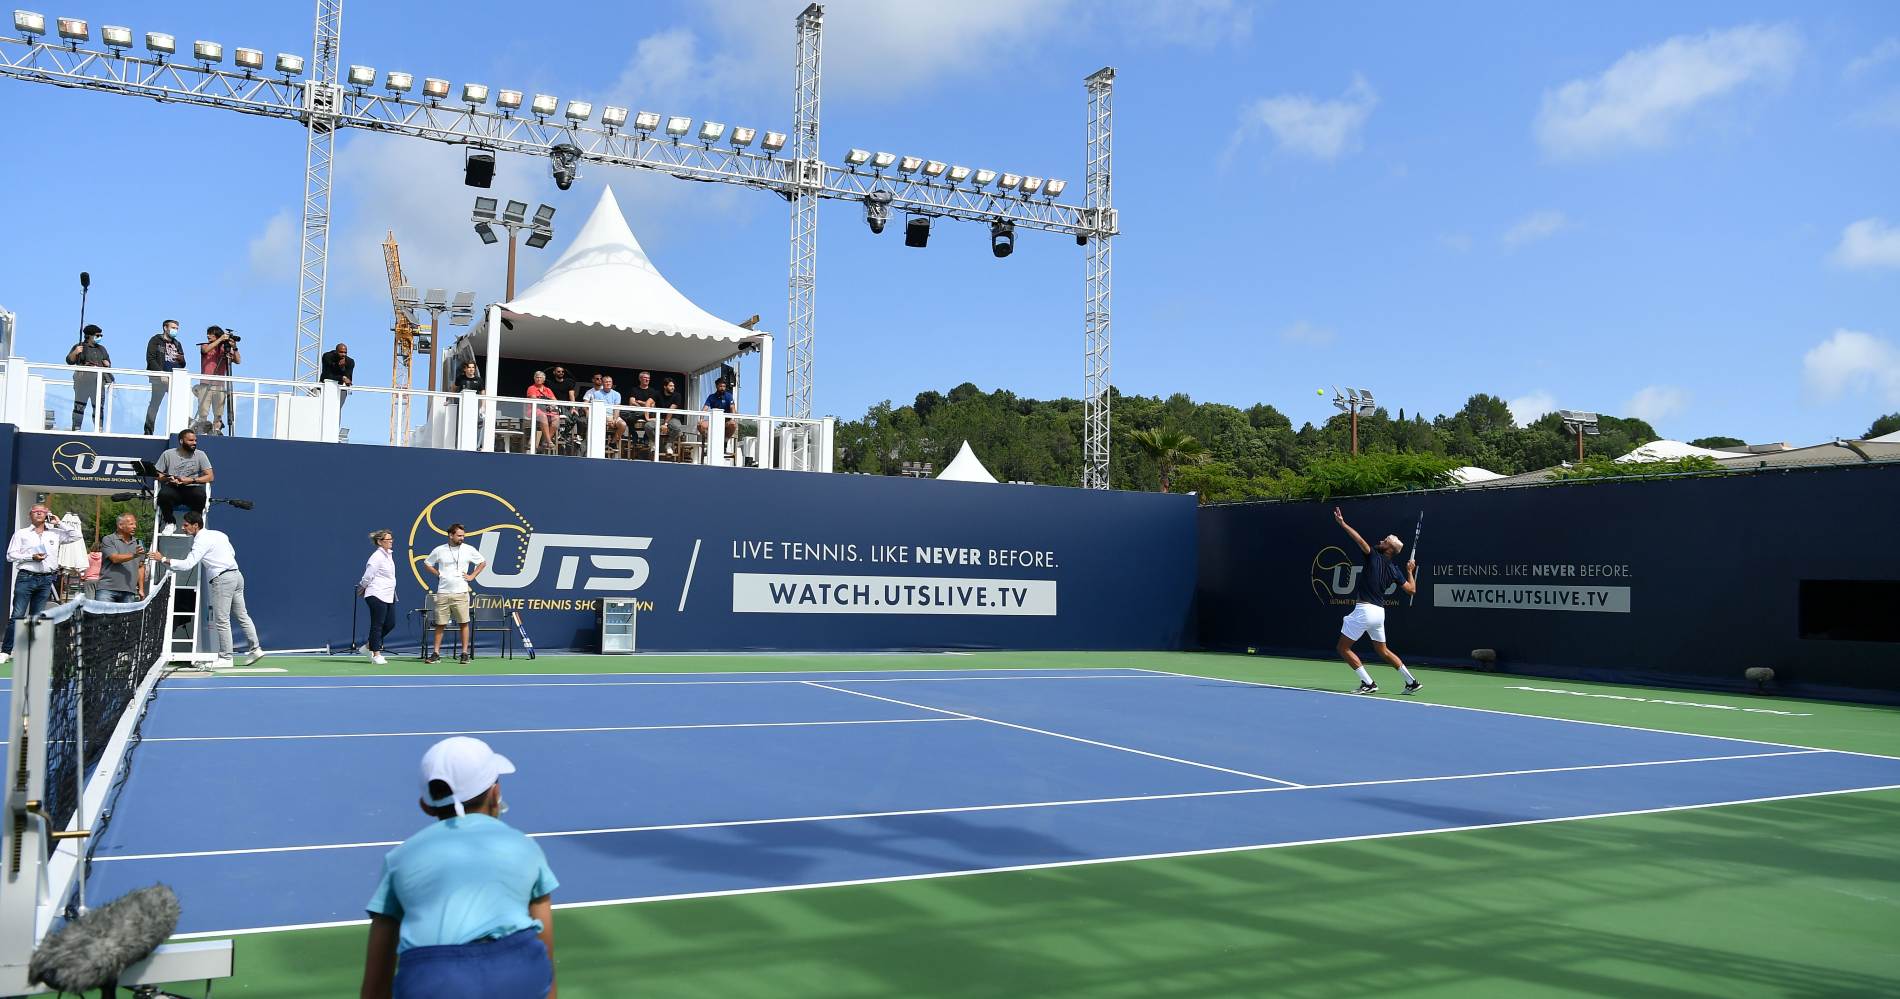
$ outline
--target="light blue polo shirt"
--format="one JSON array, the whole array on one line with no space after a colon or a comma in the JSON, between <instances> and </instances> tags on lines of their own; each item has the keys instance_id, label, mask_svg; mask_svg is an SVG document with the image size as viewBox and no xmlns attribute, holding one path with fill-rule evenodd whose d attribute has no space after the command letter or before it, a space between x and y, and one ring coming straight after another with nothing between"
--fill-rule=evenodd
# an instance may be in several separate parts
<instances>
[{"instance_id":1,"label":"light blue polo shirt","mask_svg":"<svg viewBox=\"0 0 1900 999\"><path fill-rule=\"evenodd\" d=\"M386 854L381 879L367 906L367 912L400 920L399 953L417 946L459 945L529 929L542 930L541 922L528 916L528 901L551 894L559 885L538 843L494 817L474 813L432 823Z\"/></svg>"}]
</instances>

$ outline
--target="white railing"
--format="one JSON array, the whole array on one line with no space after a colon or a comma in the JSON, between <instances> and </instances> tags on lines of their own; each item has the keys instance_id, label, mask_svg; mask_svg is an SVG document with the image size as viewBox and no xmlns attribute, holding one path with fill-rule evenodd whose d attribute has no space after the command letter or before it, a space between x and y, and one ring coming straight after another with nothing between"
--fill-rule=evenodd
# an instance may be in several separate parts
<instances>
[{"instance_id":1,"label":"white railing","mask_svg":"<svg viewBox=\"0 0 1900 999\"><path fill-rule=\"evenodd\" d=\"M224 436L658 461L791 470L830 471L835 421L758 415L500 397L491 400L479 394L304 383L276 379L47 364L10 357L0 367L0 417L24 430L164 437L188 427L207 437Z\"/></svg>"}]
</instances>

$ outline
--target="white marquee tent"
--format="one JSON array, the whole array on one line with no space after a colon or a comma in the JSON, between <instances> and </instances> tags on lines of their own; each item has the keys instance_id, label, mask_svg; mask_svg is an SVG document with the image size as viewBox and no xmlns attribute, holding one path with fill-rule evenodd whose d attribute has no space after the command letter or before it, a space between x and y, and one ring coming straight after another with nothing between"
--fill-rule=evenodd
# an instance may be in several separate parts
<instances>
[{"instance_id":1,"label":"white marquee tent","mask_svg":"<svg viewBox=\"0 0 1900 999\"><path fill-rule=\"evenodd\" d=\"M994 483L998 481L976 456L967 439L955 457L938 475L938 479L957 481Z\"/></svg>"},{"instance_id":2,"label":"white marquee tent","mask_svg":"<svg viewBox=\"0 0 1900 999\"><path fill-rule=\"evenodd\" d=\"M1725 459L1738 457L1736 452L1722 451L1700 447L1677 441L1664 439L1650 442L1614 460L1622 463L1666 461L1696 456Z\"/></svg>"}]
</instances>

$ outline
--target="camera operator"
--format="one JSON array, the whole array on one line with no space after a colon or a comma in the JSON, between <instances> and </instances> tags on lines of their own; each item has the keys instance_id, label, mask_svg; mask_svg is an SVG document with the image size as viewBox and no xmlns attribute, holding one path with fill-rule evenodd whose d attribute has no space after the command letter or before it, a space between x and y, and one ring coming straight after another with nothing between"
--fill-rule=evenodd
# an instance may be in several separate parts
<instances>
[{"instance_id":1,"label":"camera operator","mask_svg":"<svg viewBox=\"0 0 1900 999\"><path fill-rule=\"evenodd\" d=\"M159 484L157 502L162 534L176 533L174 507L184 504L194 513L202 514L207 504L206 484L214 480L215 475L209 457L197 447L197 433L189 428L178 434L179 447L163 452L156 464Z\"/></svg>"},{"instance_id":2,"label":"camera operator","mask_svg":"<svg viewBox=\"0 0 1900 999\"><path fill-rule=\"evenodd\" d=\"M79 431L87 405L92 404L95 431L106 431L102 419L103 387L113 382L112 374L81 370L73 376L74 402L72 417L72 431ZM82 341L71 348L66 358L66 364L86 368L109 368L111 364L109 353L100 342L103 330L98 326L89 324L82 331Z\"/></svg>"},{"instance_id":3,"label":"camera operator","mask_svg":"<svg viewBox=\"0 0 1900 999\"><path fill-rule=\"evenodd\" d=\"M198 409L193 422L210 433L220 433L232 423L232 401L228 383L220 381L201 381L197 387ZM228 332L215 324L207 328L207 340L199 344L201 356L201 375L230 376L233 366L241 362L238 345L240 338L235 332ZM219 421L221 409L224 419Z\"/></svg>"}]
</instances>

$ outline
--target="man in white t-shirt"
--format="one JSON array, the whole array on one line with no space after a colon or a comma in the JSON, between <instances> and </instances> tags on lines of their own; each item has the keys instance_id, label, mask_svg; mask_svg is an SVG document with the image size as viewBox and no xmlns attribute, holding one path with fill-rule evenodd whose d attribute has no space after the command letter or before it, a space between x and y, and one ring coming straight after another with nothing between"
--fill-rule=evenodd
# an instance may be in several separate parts
<instances>
[{"instance_id":1,"label":"man in white t-shirt","mask_svg":"<svg viewBox=\"0 0 1900 999\"><path fill-rule=\"evenodd\" d=\"M460 625L461 650L458 661L463 664L470 662L471 636L469 609L470 583L485 567L485 559L474 546L466 544L463 524L450 524L447 542L434 549L422 564L438 577L435 598L435 631L432 651L424 661L431 664L440 660L440 650L446 626L452 621Z\"/></svg>"}]
</instances>

